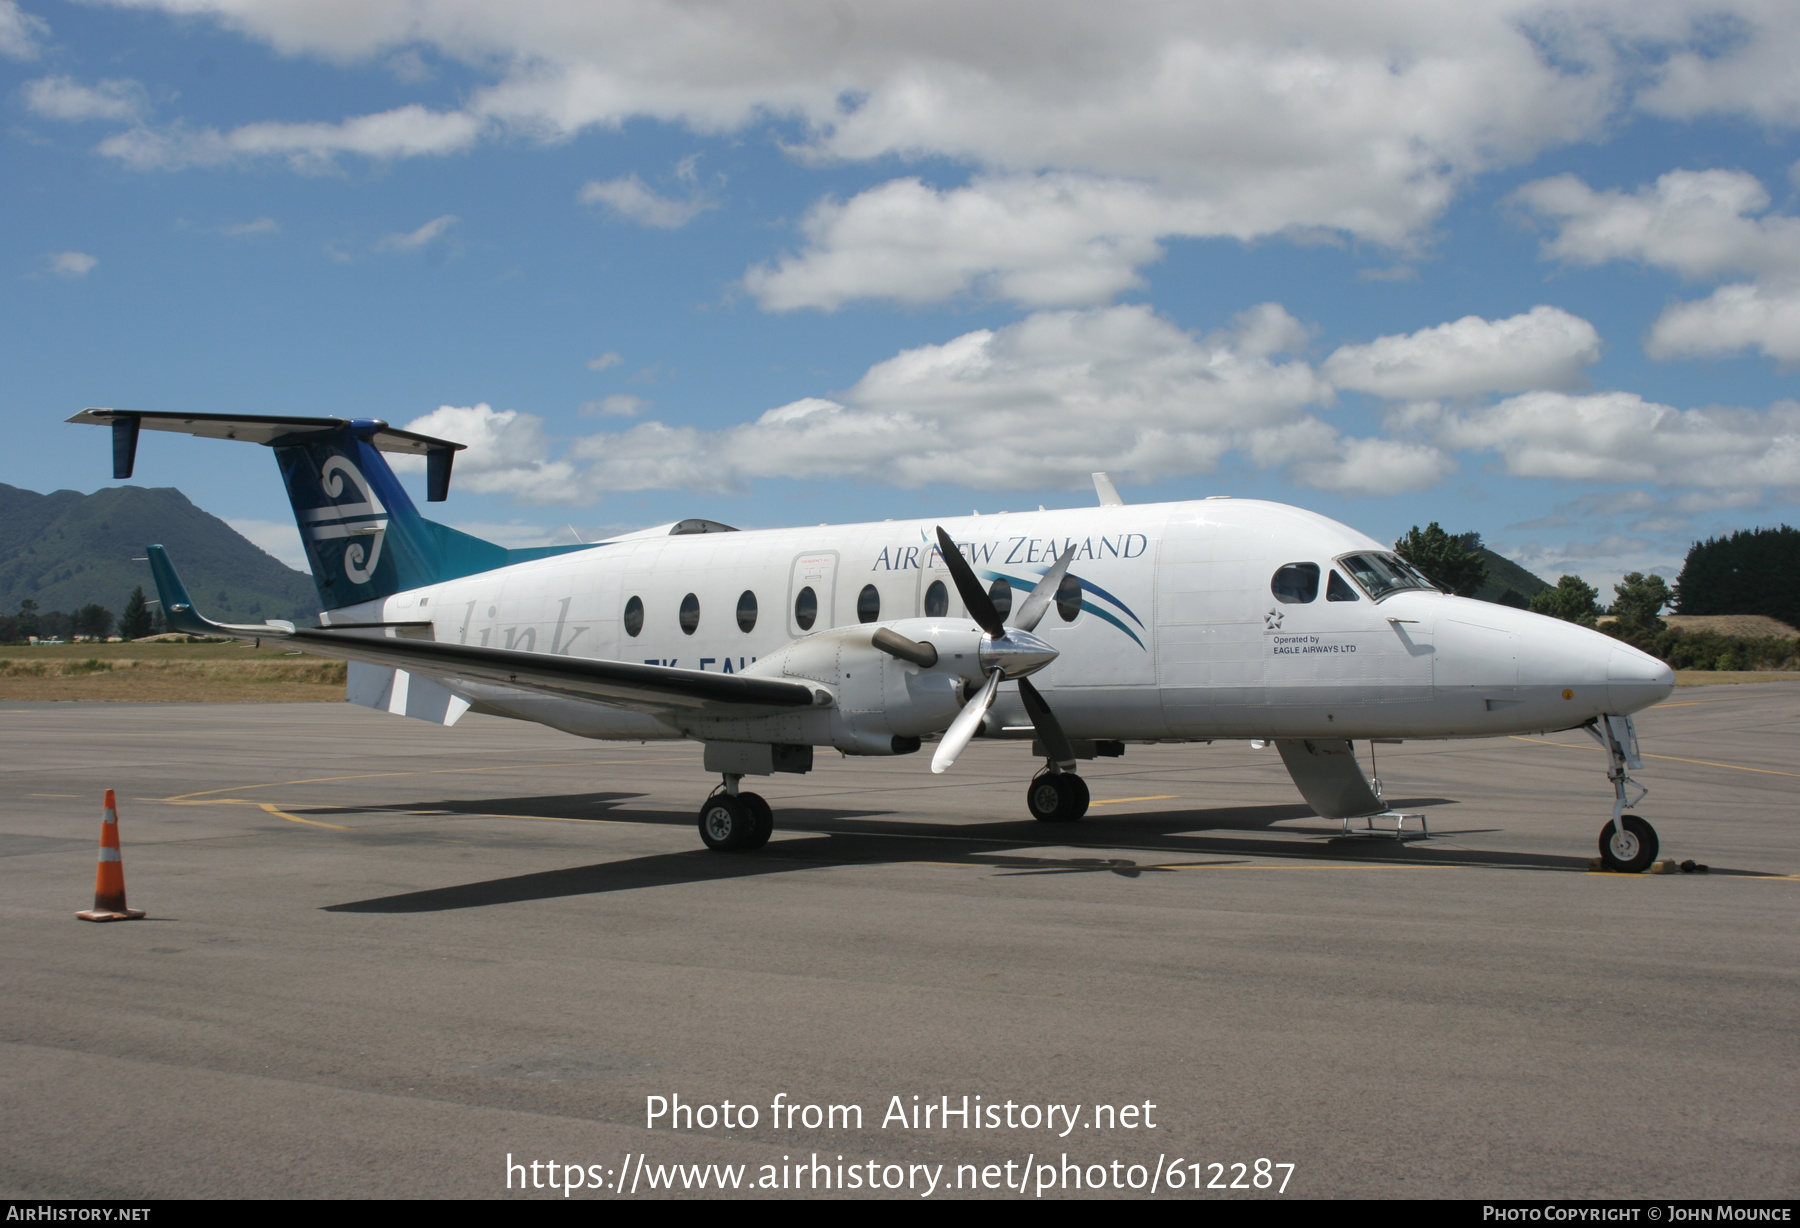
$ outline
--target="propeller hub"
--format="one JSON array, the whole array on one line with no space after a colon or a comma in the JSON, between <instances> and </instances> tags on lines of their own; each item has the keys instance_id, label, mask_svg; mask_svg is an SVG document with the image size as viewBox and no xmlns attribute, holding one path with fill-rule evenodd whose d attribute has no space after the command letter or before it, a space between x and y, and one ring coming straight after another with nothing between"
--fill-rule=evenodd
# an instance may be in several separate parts
<instances>
[{"instance_id":1,"label":"propeller hub","mask_svg":"<svg viewBox=\"0 0 1800 1228\"><path fill-rule=\"evenodd\" d=\"M1002 636L983 639L979 647L978 661L984 674L999 669L1006 679L1017 679L1033 673L1048 665L1059 656L1058 650L1044 640L1027 631L1008 627Z\"/></svg>"}]
</instances>

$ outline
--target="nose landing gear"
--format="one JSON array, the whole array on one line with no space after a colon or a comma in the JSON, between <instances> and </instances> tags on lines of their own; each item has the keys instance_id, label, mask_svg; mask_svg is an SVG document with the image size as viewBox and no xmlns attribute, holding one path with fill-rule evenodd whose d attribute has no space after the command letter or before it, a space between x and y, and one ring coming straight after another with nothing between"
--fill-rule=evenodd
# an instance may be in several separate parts
<instances>
[{"instance_id":1,"label":"nose landing gear","mask_svg":"<svg viewBox=\"0 0 1800 1228\"><path fill-rule=\"evenodd\" d=\"M1659 849L1659 842L1654 828L1638 816L1624 813L1626 807L1640 804L1650 790L1631 778L1627 771L1642 768L1634 725L1629 717L1604 716L1583 728L1600 743L1608 757L1608 778L1614 789L1613 817L1602 829L1599 839L1600 861L1607 870L1623 873L1641 873L1654 865ZM1636 790L1636 798L1628 798L1628 790Z\"/></svg>"},{"instance_id":2,"label":"nose landing gear","mask_svg":"<svg viewBox=\"0 0 1800 1228\"><path fill-rule=\"evenodd\" d=\"M1660 843L1652 826L1637 816L1625 814L1616 822L1609 821L1602 829L1599 839L1600 857L1606 868L1615 872L1638 873L1645 871L1655 862Z\"/></svg>"}]
</instances>

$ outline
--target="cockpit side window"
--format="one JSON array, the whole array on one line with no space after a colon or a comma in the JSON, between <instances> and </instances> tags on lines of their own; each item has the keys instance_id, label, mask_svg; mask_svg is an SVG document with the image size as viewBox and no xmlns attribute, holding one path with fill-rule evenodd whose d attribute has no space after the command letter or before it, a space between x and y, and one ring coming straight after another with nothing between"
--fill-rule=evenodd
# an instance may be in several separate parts
<instances>
[{"instance_id":1,"label":"cockpit side window","mask_svg":"<svg viewBox=\"0 0 1800 1228\"><path fill-rule=\"evenodd\" d=\"M1327 601L1332 602L1352 602L1360 600L1359 596L1348 582L1344 580L1337 570L1333 569L1330 573L1327 588Z\"/></svg>"},{"instance_id":2,"label":"cockpit side window","mask_svg":"<svg viewBox=\"0 0 1800 1228\"><path fill-rule=\"evenodd\" d=\"M1278 569L1271 582L1271 590L1279 602L1291 604L1310 603L1317 598L1321 568L1315 563L1290 563Z\"/></svg>"},{"instance_id":3,"label":"cockpit side window","mask_svg":"<svg viewBox=\"0 0 1800 1228\"><path fill-rule=\"evenodd\" d=\"M1384 551L1344 556L1339 562L1373 599L1379 601L1385 596L1396 591L1421 589L1438 591L1427 579L1396 555Z\"/></svg>"}]
</instances>

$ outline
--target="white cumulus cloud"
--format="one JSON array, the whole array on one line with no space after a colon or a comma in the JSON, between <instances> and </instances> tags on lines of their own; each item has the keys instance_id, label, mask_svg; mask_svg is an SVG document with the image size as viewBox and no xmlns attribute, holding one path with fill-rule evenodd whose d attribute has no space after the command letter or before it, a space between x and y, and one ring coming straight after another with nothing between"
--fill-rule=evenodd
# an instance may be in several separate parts
<instances>
[{"instance_id":1,"label":"white cumulus cloud","mask_svg":"<svg viewBox=\"0 0 1800 1228\"><path fill-rule=\"evenodd\" d=\"M48 254L47 260L50 271L60 276L71 278L80 278L86 276L99 262L97 258L87 253L72 250Z\"/></svg>"},{"instance_id":2,"label":"white cumulus cloud","mask_svg":"<svg viewBox=\"0 0 1800 1228\"><path fill-rule=\"evenodd\" d=\"M487 402L466 407L444 406L409 423L406 429L468 445L453 461L453 484L474 493L511 495L526 503L580 501L573 464L548 459L549 441L544 437L542 418L515 410L494 411ZM423 471L424 458L396 455L390 459L397 470Z\"/></svg>"},{"instance_id":3,"label":"white cumulus cloud","mask_svg":"<svg viewBox=\"0 0 1800 1228\"><path fill-rule=\"evenodd\" d=\"M1424 399L1465 396L1478 393L1573 388L1583 383L1583 369L1600 358L1600 336L1589 322L1553 306L1539 305L1527 313L1492 321L1470 316L1405 335L1383 336L1368 344L1340 346L1322 365L1322 375L1337 387L1368 392L1384 397Z\"/></svg>"},{"instance_id":4,"label":"white cumulus cloud","mask_svg":"<svg viewBox=\"0 0 1800 1228\"><path fill-rule=\"evenodd\" d=\"M1439 480L1454 464L1428 442L1349 439L1313 412L1331 393L1308 362L1285 356L1306 340L1306 330L1276 304L1244 312L1231 330L1208 336L1191 335L1141 306L1039 312L1005 328L976 330L941 344L909 349L875 365L836 399L810 397L771 409L750 422L714 431L653 421L575 439L555 461L548 441L530 415L446 407L408 427L472 444L457 470L477 473L484 486L541 502L582 502L605 493L670 488L736 492L760 477L860 478L910 488L940 482L987 490L1080 488L1098 468L1121 479L1144 482L1211 471L1225 454L1238 449L1262 467L1285 467L1301 483L1348 493L1417 489Z\"/></svg>"},{"instance_id":5,"label":"white cumulus cloud","mask_svg":"<svg viewBox=\"0 0 1800 1228\"><path fill-rule=\"evenodd\" d=\"M228 518L227 523L237 532L256 546L286 565L297 570L310 573L310 565L297 527L292 521L278 522L247 518Z\"/></svg>"},{"instance_id":6,"label":"white cumulus cloud","mask_svg":"<svg viewBox=\"0 0 1800 1228\"><path fill-rule=\"evenodd\" d=\"M1705 299L1672 305L1655 322L1646 343L1646 351L1658 358L1702 357L1729 354L1751 346L1785 363L1800 362L1800 280L1784 279L1778 283L1741 283L1722 286Z\"/></svg>"},{"instance_id":7,"label":"white cumulus cloud","mask_svg":"<svg viewBox=\"0 0 1800 1228\"><path fill-rule=\"evenodd\" d=\"M90 88L66 76L40 78L26 83L22 90L27 107L35 113L46 118L70 121L103 120L127 122L139 119L147 109L148 104L142 85L131 79L105 79Z\"/></svg>"},{"instance_id":8,"label":"white cumulus cloud","mask_svg":"<svg viewBox=\"0 0 1800 1228\"><path fill-rule=\"evenodd\" d=\"M42 52L38 41L49 34L48 26L40 19L21 10L13 0L0 0L0 56L18 60L33 60Z\"/></svg>"},{"instance_id":9,"label":"white cumulus cloud","mask_svg":"<svg viewBox=\"0 0 1800 1228\"><path fill-rule=\"evenodd\" d=\"M1764 411L1723 408L1681 410L1620 391L1580 395L1542 390L1508 398L1494 405L1457 412L1439 411L1429 433L1435 444L1450 449L1490 449L1501 454L1508 472L1518 476L1606 482L1646 482L1683 487L1747 488L1765 486L1800 488L1800 403L1785 400Z\"/></svg>"},{"instance_id":10,"label":"white cumulus cloud","mask_svg":"<svg viewBox=\"0 0 1800 1228\"><path fill-rule=\"evenodd\" d=\"M783 121L797 158L819 162L941 158L973 174L962 187L900 178L843 201L823 201L807 218L803 249L749 271L746 282L769 307L830 306L864 297L918 301L973 293L1036 306L1095 304L1131 285L1166 237L1337 233L1402 249L1414 244L1470 177L1603 132L1621 111L1640 104L1678 115L1716 111L1794 123L1776 98L1794 96L1789 10L1761 0L1677 0L1655 5L1501 0L1201 5L844 0L695 5L647 0L593 6L541 0L486 6L458 0L369 0L353 5L287 0L114 0L216 22L287 55L376 64L425 55L466 65L478 81L454 110L415 106L311 123L252 121L232 128L134 127L108 138L101 151L145 169L278 157L310 170L348 154L380 159L445 155L491 139L551 142L645 118L712 135ZM594 200L648 225L676 226L702 204L667 198L630 176L591 186ZM1741 36L1721 44L1721 20Z\"/></svg>"},{"instance_id":11,"label":"white cumulus cloud","mask_svg":"<svg viewBox=\"0 0 1800 1228\"><path fill-rule=\"evenodd\" d=\"M434 112L415 104L333 123L256 122L223 132L215 128L193 129L179 123L161 129L138 126L108 137L97 146L98 151L136 169L174 169L261 157L283 157L298 171L328 170L339 154L352 153L379 160L460 152L473 146L481 136L485 121L465 112Z\"/></svg>"},{"instance_id":12,"label":"white cumulus cloud","mask_svg":"<svg viewBox=\"0 0 1800 1228\"><path fill-rule=\"evenodd\" d=\"M1706 298L1670 305L1653 325L1645 347L1654 358L1717 356L1753 348L1784 362L1800 361L1800 217L1768 212L1771 197L1759 179L1739 171L1673 171L1632 192L1596 192L1571 174L1530 183L1515 194L1519 203L1558 225L1558 233L1544 244L1545 256L1584 266L1615 260L1635 261L1697 279L1748 273L1754 280L1723 285Z\"/></svg>"},{"instance_id":13,"label":"white cumulus cloud","mask_svg":"<svg viewBox=\"0 0 1800 1228\"><path fill-rule=\"evenodd\" d=\"M583 205L603 204L621 217L645 226L668 229L677 229L685 225L701 212L717 206L711 200L696 196L685 200L660 196L643 183L636 173L627 176L607 181L590 181L579 190L578 199Z\"/></svg>"},{"instance_id":14,"label":"white cumulus cloud","mask_svg":"<svg viewBox=\"0 0 1800 1228\"><path fill-rule=\"evenodd\" d=\"M425 223L413 231L388 234L375 245L378 251L416 251L442 238L451 226L459 220L455 215L442 215Z\"/></svg>"}]
</instances>

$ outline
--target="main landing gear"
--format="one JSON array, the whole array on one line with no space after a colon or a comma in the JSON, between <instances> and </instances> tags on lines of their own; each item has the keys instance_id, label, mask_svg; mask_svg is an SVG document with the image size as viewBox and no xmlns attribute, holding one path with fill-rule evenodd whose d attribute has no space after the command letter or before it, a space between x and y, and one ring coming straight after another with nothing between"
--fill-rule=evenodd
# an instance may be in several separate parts
<instances>
[{"instance_id":1,"label":"main landing gear","mask_svg":"<svg viewBox=\"0 0 1800 1228\"><path fill-rule=\"evenodd\" d=\"M1073 773L1047 768L1028 785L1027 802L1033 817L1043 822L1075 822L1083 817L1090 803L1090 792L1084 780Z\"/></svg>"},{"instance_id":2,"label":"main landing gear","mask_svg":"<svg viewBox=\"0 0 1800 1228\"><path fill-rule=\"evenodd\" d=\"M1600 743L1608 758L1608 778L1614 789L1613 818L1602 828L1599 838L1600 861L1607 870L1622 873L1641 873L1654 865L1659 849L1659 842L1654 828L1639 816L1624 813L1626 808L1641 803L1649 790L1631 778L1628 771L1642 766L1634 727L1629 717L1604 716L1583 728ZM1636 790L1636 797L1628 797L1628 790Z\"/></svg>"},{"instance_id":3,"label":"main landing gear","mask_svg":"<svg viewBox=\"0 0 1800 1228\"><path fill-rule=\"evenodd\" d=\"M699 834L708 848L714 851L748 851L763 847L771 837L773 829L772 810L766 800L756 793L738 791L739 774L725 774L723 783L700 808L698 819Z\"/></svg>"}]
</instances>

